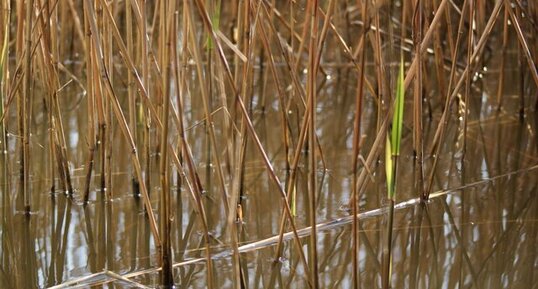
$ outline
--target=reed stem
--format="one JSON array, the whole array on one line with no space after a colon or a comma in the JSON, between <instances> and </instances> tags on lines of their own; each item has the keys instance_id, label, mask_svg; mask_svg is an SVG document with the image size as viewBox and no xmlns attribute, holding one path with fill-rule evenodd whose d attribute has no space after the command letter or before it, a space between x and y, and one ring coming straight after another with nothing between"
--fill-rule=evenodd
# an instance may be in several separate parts
<instances>
[{"instance_id":1,"label":"reed stem","mask_svg":"<svg viewBox=\"0 0 538 289\"><path fill-rule=\"evenodd\" d=\"M26 214L30 215L31 197L29 185L30 169L29 170L30 160L30 127L31 119L30 106L32 98L31 80L32 66L32 40L33 0L27 0L25 10L25 45L24 84L24 91L21 95L20 108L20 120L19 122L22 139L21 150L20 190L24 199L24 209Z\"/></svg>"},{"instance_id":2,"label":"reed stem","mask_svg":"<svg viewBox=\"0 0 538 289\"><path fill-rule=\"evenodd\" d=\"M161 284L167 288L173 288L174 282L172 266L171 220L171 207L168 152L169 121L170 109L170 91L169 87L170 77L170 67L171 63L167 51L175 50L177 46L172 47L172 41L177 33L175 24L174 29L170 29L168 23L170 16L169 9L175 6L175 1L169 4L165 1L160 1L160 35L161 59L160 64L162 76L162 92L163 108L162 113L163 127L161 132L160 149L160 163L159 167L161 186L160 211L160 233L162 240L161 264L162 269L161 274Z\"/></svg>"}]
</instances>

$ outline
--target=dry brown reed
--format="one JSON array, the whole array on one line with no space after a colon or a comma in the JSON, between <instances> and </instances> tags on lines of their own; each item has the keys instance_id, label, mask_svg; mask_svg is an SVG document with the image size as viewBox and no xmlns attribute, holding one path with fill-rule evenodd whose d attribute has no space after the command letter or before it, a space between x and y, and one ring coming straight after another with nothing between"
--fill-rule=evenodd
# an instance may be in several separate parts
<instances>
[{"instance_id":1,"label":"dry brown reed","mask_svg":"<svg viewBox=\"0 0 538 289\"><path fill-rule=\"evenodd\" d=\"M524 118L538 82L536 42L530 35L538 31L538 6L532 1L506 0L490 1L412 0L398 1L245 1L195 0L173 1L68 1L28 0L0 3L1 54L0 59L0 154L9 151L7 131L16 131L19 205L28 215L35 206L32 178L39 153L33 134L46 134L47 180L53 197L60 190L91 208L94 197L108 204L108 214L112 214L112 200L126 194L116 190L115 171L127 171L134 199L141 198L157 254L163 286L172 287L177 279L172 265L181 258L186 246L173 239L187 207L194 219L184 238L200 227L199 245L205 262L206 287L219 289L214 230L222 224L222 241L231 251L234 289L250 287L248 262L239 249L246 238L244 220L257 214L247 199L252 194L247 178L252 160L260 162L273 200L279 200L273 270L279 270L280 257L289 256L303 268L305 285L311 288L324 287L320 275L326 263L318 254L323 249L318 229L320 217L320 195L324 180L320 173L332 165L324 160L327 146L319 135L325 125L321 105L328 98L321 92L332 69L343 67L352 72L352 97L345 102L354 106L344 126L349 144L348 203L351 217L350 268L353 288L361 288L361 246L373 252L359 219L364 193L372 180L382 183L379 171L383 166L381 154L392 117L399 57L405 60L404 90L412 91L413 97L406 99L413 111L404 117L403 142L413 142L406 154L414 157L414 193L426 201L435 187L439 158L443 151L449 124L456 122L455 103L462 120L463 157L472 117L469 111L477 109L475 72L487 65L486 51L490 42L499 39L500 59L495 99L500 114L509 100L504 95L510 75L508 56L517 48L520 73L519 115ZM70 142L71 125L67 109L73 102L69 90L75 83L82 96L79 112L85 121L80 132L84 152L77 154ZM376 263L385 288L390 288L392 229L388 230L385 261ZM277 133L281 152L276 152L264 137L261 122L276 110L277 122L267 125ZM303 226L309 227L307 246L297 231ZM36 119L45 118L47 132L37 131ZM389 214L394 214L394 196L389 198ZM425 127L432 124L435 134L430 138ZM364 110L370 109L375 119L364 118ZM130 164L120 168L121 159L130 157ZM396 179L397 158L391 171ZM302 190L303 172L308 186ZM292 239L293 245L286 248L286 241ZM392 215L386 221L391 229ZM194 133L202 126L205 133ZM297 216L306 216L305 224ZM385 200L378 196L378 206Z\"/></svg>"}]
</instances>

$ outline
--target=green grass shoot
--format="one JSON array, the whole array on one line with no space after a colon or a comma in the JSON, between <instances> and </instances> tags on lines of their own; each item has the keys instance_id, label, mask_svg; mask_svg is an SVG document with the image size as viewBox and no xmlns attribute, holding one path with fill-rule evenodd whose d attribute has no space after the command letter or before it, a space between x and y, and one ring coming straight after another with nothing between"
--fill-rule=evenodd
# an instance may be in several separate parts
<instances>
[{"instance_id":1,"label":"green grass shoot","mask_svg":"<svg viewBox=\"0 0 538 289\"><path fill-rule=\"evenodd\" d=\"M385 155L386 163L386 167L387 191L389 199L394 199L395 193L396 157L399 156L401 143L401 139L403 124L403 116L405 92L405 86L404 67L403 58L401 58L396 91L395 105L392 123L391 135L390 140L387 134Z\"/></svg>"},{"instance_id":2,"label":"green grass shoot","mask_svg":"<svg viewBox=\"0 0 538 289\"><path fill-rule=\"evenodd\" d=\"M392 152L393 156L398 156L400 152L401 137L402 133L403 121L404 99L405 95L405 91L404 80L405 82L404 74L404 70L403 57L400 63L399 75L398 76L395 106L393 117L392 126L391 140L392 146Z\"/></svg>"},{"instance_id":3,"label":"green grass shoot","mask_svg":"<svg viewBox=\"0 0 538 289\"><path fill-rule=\"evenodd\" d=\"M394 191L393 193L394 188L392 184L393 184L393 165L392 154L391 143L389 138L387 134L385 150L385 157L386 163L385 167L386 171L386 178L388 193L388 197L391 198L394 196Z\"/></svg>"}]
</instances>

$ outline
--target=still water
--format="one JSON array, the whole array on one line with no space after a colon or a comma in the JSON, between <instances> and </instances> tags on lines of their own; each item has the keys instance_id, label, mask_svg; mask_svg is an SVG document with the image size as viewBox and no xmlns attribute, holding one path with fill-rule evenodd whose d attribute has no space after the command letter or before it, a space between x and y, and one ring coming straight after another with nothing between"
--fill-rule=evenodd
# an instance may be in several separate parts
<instances>
[{"instance_id":1,"label":"still water","mask_svg":"<svg viewBox=\"0 0 538 289\"><path fill-rule=\"evenodd\" d=\"M448 124L439 155L434 154L431 147L443 110L444 100L435 75L435 60L430 51L425 53L423 134L424 138L424 170L428 179L434 159L438 160L430 201L420 203L416 183L413 148L413 101L411 88L406 99L402 145L398 171L391 280L393 288L513 288L538 289L538 114L535 108L536 90L530 74L518 60L517 45L512 45L507 53L502 108L497 110L498 69L501 57L497 52L501 27L497 27L486 59L473 77L467 104L461 94L448 112ZM130 149L115 120L111 122L107 154L97 156L88 204L84 207L83 200L89 150L87 96L76 83L61 79L66 84L59 94L69 162L75 193L66 195L55 174L55 190L51 193L52 176L45 102L38 97L33 101L30 146L31 214L25 215L19 187L19 137L17 133L15 109L10 110L6 150L0 157L0 288L159 288L158 254L142 200L133 195ZM309 280L291 235L286 232L282 256L275 261L276 249L283 209L280 195L251 139L247 140L245 160L239 163L236 157L244 139L238 107L213 58L211 68L204 62L211 88L211 109L216 137L216 150L211 146L194 60L190 58L185 68L187 87L183 101L186 135L204 192L201 197L207 217L213 266L213 288L233 288L237 281L231 250L231 233L237 232L240 257L241 278L246 288L306 288ZM310 246L308 149L318 149L316 207L319 282L321 288L350 288L352 284L352 244L351 213L353 128L358 75L333 37L328 40L318 79L316 115L317 144L306 144L297 172L295 219L305 255ZM305 109L275 43L271 43L281 83L275 83L266 58L255 53L247 103L255 130L279 178L285 182L290 173L286 165L296 145ZM185 181L171 164L172 250L176 288L207 288L207 272L204 228ZM366 188L359 198L359 281L362 288L381 288L382 254L386 244L387 206L384 159L381 155L368 173ZM137 142L153 208L158 218L161 209L159 203L159 136L153 123L149 126L150 141L142 142L145 123L139 123ZM365 92L361 128L361 157L366 159L378 134L379 123L389 106L386 94L379 114L375 96ZM220 157L225 186L231 190L236 167L244 167L240 180L241 217L233 231L228 225L214 154ZM119 58L113 73L115 88L127 116L127 73ZM69 54L73 59L63 62L67 69L84 81L86 77L82 58ZM387 51L386 74L394 78L398 69L396 48L383 47ZM369 49L366 58L366 77L375 85L376 73L374 55ZM283 139L282 113L287 117L291 152L287 154ZM168 140L174 149L178 147L179 137L174 126ZM353 35L341 18L334 19L336 27ZM100 168L104 159L110 160L110 170L103 172ZM461 75L465 63L459 57L455 67ZM308 72L306 68L297 78L304 86ZM411 45L407 45L405 55L408 69ZM469 115L466 135L463 121L465 112ZM289 97L284 106L279 96L280 92ZM99 185L104 179L110 186L103 191ZM171 105L177 110L179 106L175 94ZM395 80L386 81L392 92ZM221 23L234 23L224 15ZM226 56L233 59L233 53L226 49ZM353 10L350 17L358 18L358 12ZM34 94L39 95L40 87L36 85ZM358 46L353 37L349 45ZM452 64L445 60L444 70Z\"/></svg>"},{"instance_id":2,"label":"still water","mask_svg":"<svg viewBox=\"0 0 538 289\"><path fill-rule=\"evenodd\" d=\"M466 155L462 154L462 128L457 113L453 113L435 180L433 198L427 203L414 202L396 208L393 241L393 288L537 288L537 267L538 199L537 194L538 151L535 111L529 111L523 121L519 118L516 105L508 105L497 114L493 103L482 102L479 93L488 93L487 87L476 93L468 130ZM50 287L71 280L79 280L63 287L121 288L145 285L155 287L159 282L155 249L142 202L132 196L127 154L122 154L126 144L118 137L113 156L112 190L105 192L93 190L87 207L82 206L80 190L71 197L59 191L51 195L46 153L46 136L36 121L37 133L33 136L32 213L28 218L22 213L17 192L17 161L14 144L17 137L8 134L9 152L2 157L0 249L0 288ZM351 286L351 229L347 204L350 197L350 146L351 132L347 125L353 113L346 91L353 85L344 70L333 70L333 79L325 82L320 92L318 135L327 167L319 170L319 184L317 218L320 223L343 218L318 233L320 285L326 288L345 288ZM277 235L282 211L280 200L266 174L258 155L252 149L247 155L243 203L243 222L237 225L242 246ZM387 205L384 182L382 176L384 164L380 161L360 202L360 283L380 286L381 258L385 238L386 212L374 211ZM305 272L291 241L287 241L280 261L274 264L274 242L268 242L240 255L248 288L301 288L306 286ZM186 191L173 186L173 258L175 263L203 257L203 230ZM190 128L190 137L201 140L193 147L199 159L198 170L208 188L205 198L210 229L213 254L230 252L226 234L224 214L217 185L211 179L215 177L215 170L210 162L205 162L206 135L202 124ZM84 136L78 133L86 128L83 105L74 94L70 103L76 112L66 111L66 127L75 188L84 187ZM278 107L269 103L262 112L259 104L253 103L255 126L280 176L286 177L279 131L273 124L278 117ZM397 203L414 199L419 195L414 192L410 128L405 128L398 187ZM173 268L178 288L205 288L206 267L203 261ZM298 172L298 194L296 223L300 229L308 226L305 192L307 185L307 166L301 166ZM214 259L215 283L220 288L232 287L233 264L229 257ZM154 208L158 210L158 178L154 174L151 191ZM375 125L374 120L365 124L364 144L368 147ZM431 138L439 116L425 122L425 136ZM375 111L369 103L365 119L375 119ZM151 157L156 170L156 155ZM192 112L193 124L197 116ZM508 99L518 96L507 94ZM217 119L224 115L215 113Z\"/></svg>"}]
</instances>

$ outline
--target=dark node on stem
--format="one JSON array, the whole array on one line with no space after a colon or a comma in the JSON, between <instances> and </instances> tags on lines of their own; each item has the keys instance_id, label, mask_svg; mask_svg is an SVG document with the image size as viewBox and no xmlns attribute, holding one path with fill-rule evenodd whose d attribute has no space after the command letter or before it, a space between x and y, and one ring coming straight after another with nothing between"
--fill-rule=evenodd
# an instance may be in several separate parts
<instances>
[{"instance_id":1,"label":"dark node on stem","mask_svg":"<svg viewBox=\"0 0 538 289\"><path fill-rule=\"evenodd\" d=\"M429 193L425 192L424 191L421 195L421 201L422 203L426 203L429 199Z\"/></svg>"},{"instance_id":2,"label":"dark node on stem","mask_svg":"<svg viewBox=\"0 0 538 289\"><path fill-rule=\"evenodd\" d=\"M139 199L140 197L140 185L137 179L136 178L132 178L132 185L133 195L135 199Z\"/></svg>"}]
</instances>

